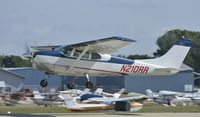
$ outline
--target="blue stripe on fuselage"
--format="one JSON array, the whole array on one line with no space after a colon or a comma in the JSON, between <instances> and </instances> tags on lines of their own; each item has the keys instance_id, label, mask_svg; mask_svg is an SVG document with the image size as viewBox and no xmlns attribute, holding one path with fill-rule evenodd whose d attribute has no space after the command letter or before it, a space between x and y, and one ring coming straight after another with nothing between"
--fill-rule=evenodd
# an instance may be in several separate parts
<instances>
[{"instance_id":1,"label":"blue stripe on fuselage","mask_svg":"<svg viewBox=\"0 0 200 117\"><path fill-rule=\"evenodd\" d=\"M129 64L129 65L134 63L134 61L132 60L127 59L118 57L112 56L110 60L108 61L95 60L87 59L80 59L83 60L87 61L102 62L112 63L121 64ZM73 59L77 59L77 58L65 56L64 55L59 52L61 51L39 51L34 53L36 54L34 55L39 55L50 56L57 57L66 58Z\"/></svg>"}]
</instances>

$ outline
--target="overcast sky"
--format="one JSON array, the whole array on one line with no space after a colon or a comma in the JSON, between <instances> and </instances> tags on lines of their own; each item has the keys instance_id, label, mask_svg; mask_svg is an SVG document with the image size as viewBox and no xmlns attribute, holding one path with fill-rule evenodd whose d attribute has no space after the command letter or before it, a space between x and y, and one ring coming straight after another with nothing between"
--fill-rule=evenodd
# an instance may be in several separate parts
<instances>
[{"instance_id":1,"label":"overcast sky","mask_svg":"<svg viewBox=\"0 0 200 117\"><path fill-rule=\"evenodd\" d=\"M184 29L194 31L200 31L200 0L0 0L0 54L11 55L9 54L20 55L25 52L25 45L52 45L56 44L66 45L79 42L97 39L114 36L120 36L130 38L136 40L137 42L127 46L114 54L120 54L124 55L133 54L146 54L151 55L157 48L156 41L158 37L163 35L166 31L173 29Z\"/></svg>"}]
</instances>

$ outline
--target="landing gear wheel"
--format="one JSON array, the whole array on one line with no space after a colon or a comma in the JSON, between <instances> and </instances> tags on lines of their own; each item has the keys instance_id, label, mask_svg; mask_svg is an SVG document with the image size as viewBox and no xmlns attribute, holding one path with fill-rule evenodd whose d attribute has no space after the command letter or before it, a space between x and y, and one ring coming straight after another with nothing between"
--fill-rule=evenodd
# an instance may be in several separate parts
<instances>
[{"instance_id":1,"label":"landing gear wheel","mask_svg":"<svg viewBox=\"0 0 200 117\"><path fill-rule=\"evenodd\" d=\"M93 83L89 81L88 80L85 84L86 88L92 89L93 87Z\"/></svg>"},{"instance_id":2,"label":"landing gear wheel","mask_svg":"<svg viewBox=\"0 0 200 117\"><path fill-rule=\"evenodd\" d=\"M48 83L46 79L45 79L41 81L40 84L41 87L47 87Z\"/></svg>"},{"instance_id":3,"label":"landing gear wheel","mask_svg":"<svg viewBox=\"0 0 200 117\"><path fill-rule=\"evenodd\" d=\"M76 84L73 82L69 82L71 83L67 84L68 89L75 89L76 88Z\"/></svg>"}]
</instances>

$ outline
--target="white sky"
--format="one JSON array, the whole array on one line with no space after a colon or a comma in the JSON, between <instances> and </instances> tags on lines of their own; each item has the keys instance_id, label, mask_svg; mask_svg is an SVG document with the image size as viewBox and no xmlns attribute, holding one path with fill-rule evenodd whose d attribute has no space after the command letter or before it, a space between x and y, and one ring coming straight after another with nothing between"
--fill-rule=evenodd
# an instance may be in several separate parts
<instances>
[{"instance_id":1,"label":"white sky","mask_svg":"<svg viewBox=\"0 0 200 117\"><path fill-rule=\"evenodd\" d=\"M156 42L157 38L162 35L167 31L173 29L184 29L194 31L200 31L200 0L0 0L0 54L11 55L9 54L20 55L25 52L25 46L27 42L30 45L53 45L57 44L66 45L79 42L97 39L114 36L120 36L130 38L136 40L137 42L127 46L114 54L128 55L129 54L145 54L152 55L152 53L156 51L157 47Z\"/></svg>"}]
</instances>

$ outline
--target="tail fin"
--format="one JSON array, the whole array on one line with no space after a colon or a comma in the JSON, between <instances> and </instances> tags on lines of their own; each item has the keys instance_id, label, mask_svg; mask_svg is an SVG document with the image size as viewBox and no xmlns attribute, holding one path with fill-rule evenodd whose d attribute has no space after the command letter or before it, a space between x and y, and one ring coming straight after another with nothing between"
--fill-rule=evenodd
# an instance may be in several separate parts
<instances>
[{"instance_id":1,"label":"tail fin","mask_svg":"<svg viewBox=\"0 0 200 117\"><path fill-rule=\"evenodd\" d=\"M61 95L64 99L65 104L66 108L70 109L74 109L77 105L75 98L74 98L69 95L67 95L61 94Z\"/></svg>"},{"instance_id":2,"label":"tail fin","mask_svg":"<svg viewBox=\"0 0 200 117\"><path fill-rule=\"evenodd\" d=\"M146 93L149 98L153 98L154 96L154 94L152 90L151 89L147 89L146 92Z\"/></svg>"},{"instance_id":3,"label":"tail fin","mask_svg":"<svg viewBox=\"0 0 200 117\"><path fill-rule=\"evenodd\" d=\"M87 88L84 90L83 91L79 96L80 96L90 93L90 89Z\"/></svg>"},{"instance_id":4,"label":"tail fin","mask_svg":"<svg viewBox=\"0 0 200 117\"><path fill-rule=\"evenodd\" d=\"M45 97L41 95L39 91L33 91L34 97L34 99L43 99Z\"/></svg>"},{"instance_id":5,"label":"tail fin","mask_svg":"<svg viewBox=\"0 0 200 117\"><path fill-rule=\"evenodd\" d=\"M188 39L184 38L182 38L178 40L175 44L167 53L160 57L155 59L143 60L146 62L160 66L170 68L180 69L181 66L184 60L192 45L192 41Z\"/></svg>"},{"instance_id":6,"label":"tail fin","mask_svg":"<svg viewBox=\"0 0 200 117\"><path fill-rule=\"evenodd\" d=\"M115 98L119 98L122 94L123 93L125 92L125 88L120 89L117 93L114 93L113 97Z\"/></svg>"},{"instance_id":7,"label":"tail fin","mask_svg":"<svg viewBox=\"0 0 200 117\"><path fill-rule=\"evenodd\" d=\"M94 92L94 94L102 95L100 94L104 91L103 90L102 88L97 88Z\"/></svg>"}]
</instances>

